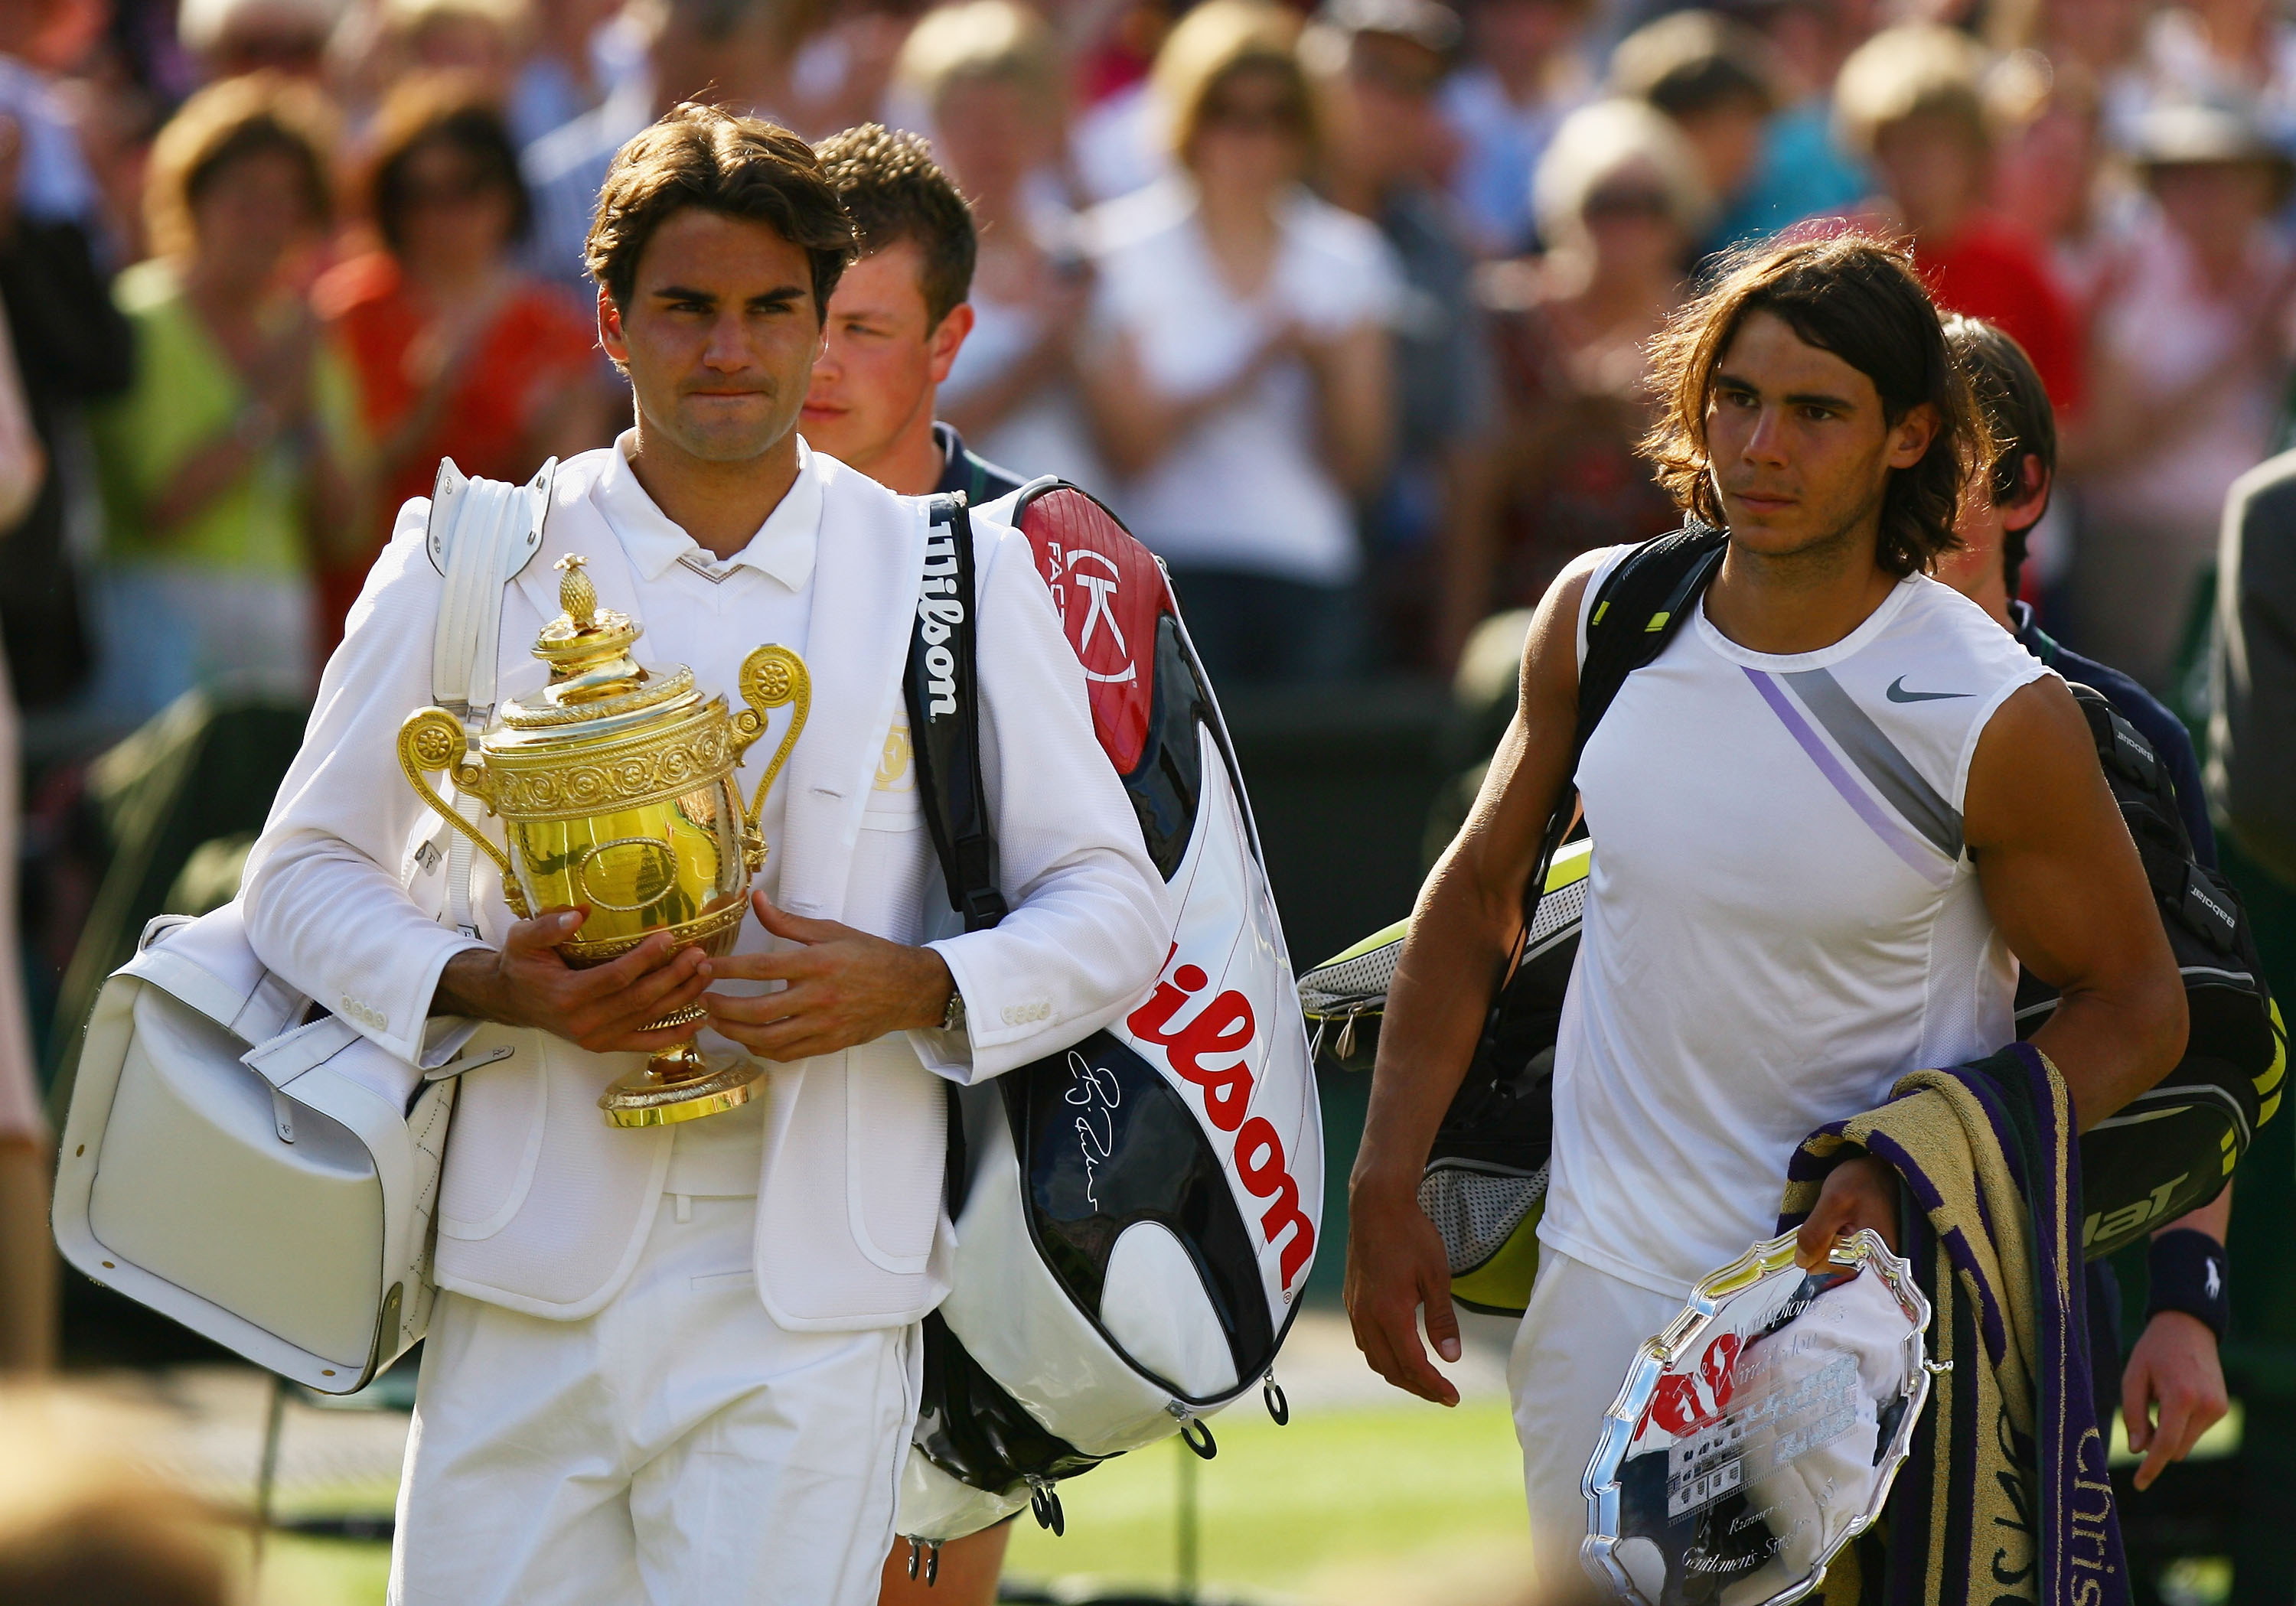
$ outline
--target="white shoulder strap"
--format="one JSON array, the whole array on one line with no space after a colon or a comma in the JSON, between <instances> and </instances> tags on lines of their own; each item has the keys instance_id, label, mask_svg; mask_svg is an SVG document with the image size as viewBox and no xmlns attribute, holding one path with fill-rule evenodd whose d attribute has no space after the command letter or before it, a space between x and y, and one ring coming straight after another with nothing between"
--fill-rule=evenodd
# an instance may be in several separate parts
<instances>
[{"instance_id":1,"label":"white shoulder strap","mask_svg":"<svg viewBox=\"0 0 2296 1606\"><path fill-rule=\"evenodd\" d=\"M431 503L426 541L429 556L446 581L434 633L431 690L433 701L462 720L468 740L474 744L492 717L498 676L500 628L504 590L539 551L557 460L553 458L524 486L463 476L450 459L442 459ZM464 931L476 932L470 893L474 852L466 834L455 831L449 835L447 887L449 920ZM454 799L457 810L476 823L479 801L457 794Z\"/></svg>"}]
</instances>

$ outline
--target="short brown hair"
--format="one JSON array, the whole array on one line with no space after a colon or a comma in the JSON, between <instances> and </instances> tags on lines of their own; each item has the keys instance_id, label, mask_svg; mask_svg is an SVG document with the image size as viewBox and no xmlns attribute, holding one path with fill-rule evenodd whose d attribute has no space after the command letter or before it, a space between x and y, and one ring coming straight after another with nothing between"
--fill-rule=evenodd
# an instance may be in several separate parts
<instances>
[{"instance_id":1,"label":"short brown hair","mask_svg":"<svg viewBox=\"0 0 2296 1606\"><path fill-rule=\"evenodd\" d=\"M323 229L331 219L332 199L329 176L334 144L335 121L318 91L294 78L266 71L225 79L194 94L160 131L154 143L145 179L145 218L154 250L163 256L189 256L197 246L193 214L202 193L237 160L260 154L283 153L294 161L312 225Z\"/></svg>"},{"instance_id":2,"label":"short brown hair","mask_svg":"<svg viewBox=\"0 0 2296 1606\"><path fill-rule=\"evenodd\" d=\"M1660 400L1660 417L1641 445L1663 488L1693 516L1718 528L1726 522L1710 472L1706 419L1715 371L1747 316L1763 311L1781 318L1805 343L1837 356L1872 380L1890 424L1926 404L1939 417L1939 430L1917 463L1891 471L1885 492L1875 561L1898 577L1929 569L1938 556L1961 545L1954 532L1964 483L1991 464L1990 436L1964 373L1948 353L1937 309L1904 253L1875 238L1845 234L1744 250L1725 259L1718 282L1677 314L1652 347L1653 389Z\"/></svg>"},{"instance_id":3,"label":"short brown hair","mask_svg":"<svg viewBox=\"0 0 2296 1606\"><path fill-rule=\"evenodd\" d=\"M847 129L819 143L815 148L824 174L851 221L860 253L867 257L905 241L914 242L922 258L921 283L930 326L937 327L953 307L967 299L975 266L977 238L970 207L932 157L925 140L873 123Z\"/></svg>"},{"instance_id":4,"label":"short brown hair","mask_svg":"<svg viewBox=\"0 0 2296 1606\"><path fill-rule=\"evenodd\" d=\"M828 302L854 251L853 228L811 148L794 133L762 119L739 117L716 108L685 102L625 143L616 154L604 181L586 245L586 266L618 306L627 306L644 246L667 217L688 206L765 225L808 253L817 316L825 318Z\"/></svg>"}]
</instances>

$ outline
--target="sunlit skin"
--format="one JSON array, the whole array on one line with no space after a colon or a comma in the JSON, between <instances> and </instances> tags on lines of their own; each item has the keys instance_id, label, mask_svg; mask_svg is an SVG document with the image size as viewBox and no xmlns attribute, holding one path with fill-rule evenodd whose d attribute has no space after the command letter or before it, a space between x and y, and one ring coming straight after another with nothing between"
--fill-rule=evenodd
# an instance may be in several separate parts
<instances>
[{"instance_id":1,"label":"sunlit skin","mask_svg":"<svg viewBox=\"0 0 2296 1606\"><path fill-rule=\"evenodd\" d=\"M766 225L689 206L661 221L642 251L627 307L600 293L601 344L628 375L636 402L636 439L627 459L640 484L665 515L720 559L742 551L795 482L798 419L823 333L807 253ZM511 926L503 950L467 949L450 959L439 982L433 1011L549 1030L594 1052L653 1052L679 1039L679 1029L645 1031L647 1022L701 999L715 1029L766 1060L791 1061L839 1051L902 1029L938 1024L954 987L947 965L933 950L893 943L843 924L786 914L754 889L750 900L764 931L787 944L777 951L708 957L657 932L628 955L592 970L571 969L556 951L586 920L586 910L550 911ZM745 998L704 992L713 980L784 981L785 989Z\"/></svg>"},{"instance_id":2,"label":"sunlit skin","mask_svg":"<svg viewBox=\"0 0 2296 1606\"><path fill-rule=\"evenodd\" d=\"M972 306L961 302L936 324L931 323L922 284L922 252L915 242L902 239L849 266L832 297L821 354L814 364L799 427L808 444L904 495L928 495L941 479L942 455L932 432L938 386L945 381L975 320Z\"/></svg>"}]
</instances>

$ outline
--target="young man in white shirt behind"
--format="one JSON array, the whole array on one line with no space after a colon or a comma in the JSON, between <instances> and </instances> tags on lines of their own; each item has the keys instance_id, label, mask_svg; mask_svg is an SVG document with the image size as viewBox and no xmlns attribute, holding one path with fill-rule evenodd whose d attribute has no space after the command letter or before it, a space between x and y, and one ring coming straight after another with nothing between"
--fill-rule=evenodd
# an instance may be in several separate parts
<instances>
[{"instance_id":1,"label":"young man in white shirt behind","mask_svg":"<svg viewBox=\"0 0 2296 1606\"><path fill-rule=\"evenodd\" d=\"M1728 538L1712 585L1655 660L1626 681L1575 771L1594 850L1580 948L1555 1048L1554 1159L1537 1280L1510 1365L1543 1600L1586 1592L1576 1553L1587 1520L1579 1479L1633 1350L1677 1314L1693 1282L1774 1231L1790 1156L1812 1128L1879 1105L1902 1073L1980 1058L2010 1041L2017 963L2060 987L2064 1003L2034 1040L2062 1072L2083 1130L2159 1079L2183 1052L2184 995L2148 887L2070 693L1975 606L1923 572L1948 549L1966 474L1990 454L1931 302L1903 256L1855 235L1753 254L1680 316L1657 351L1661 419L1650 449L1677 502ZM1365 1134L1352 1176L1347 1299L1359 1346L1389 1381L1447 1405L1457 1394L1426 1358L1417 1320L1447 1358L1459 1353L1444 1249L1415 1192L1435 1130L1463 1079L1521 919L1521 894L1570 766L1587 605L1625 548L1579 559L1546 594L1525 648L1519 708L1469 819L1424 886L1388 1005ZM1870 1226L1896 1242L1896 1174L1865 1156L1833 1171L1801 1240L1813 1259L1836 1234Z\"/></svg>"},{"instance_id":2,"label":"young man in white shirt behind","mask_svg":"<svg viewBox=\"0 0 2296 1606\"><path fill-rule=\"evenodd\" d=\"M390 1599L400 1606L865 1605L874 1601L919 1389L917 1323L947 1291L945 1088L1026 1064L1104 1024L1152 981L1170 938L1163 886L1090 726L1082 674L1018 533L977 522L983 772L1011 913L996 929L955 936L910 766L901 684L927 535L924 509L804 446L795 429L852 231L811 150L783 129L689 104L638 135L616 157L588 242L603 347L631 379L636 425L614 446L560 465L537 553L504 593L499 667L505 696L539 679L526 648L557 610L555 559L580 553L601 599L647 627L641 661L685 660L702 687L730 688L751 648L777 640L807 660L812 717L764 811L768 856L734 952L712 959L656 935L622 960L576 971L554 950L586 917L562 909L513 922L491 876L479 881L475 936L437 922L403 888L398 872L422 811L394 758L398 723L426 702L441 582L425 551L426 502L409 504L327 669L307 740L248 866L247 927L266 963L404 1058L433 1063L463 1039L512 1048L463 1084L438 1208L439 1304L430 1332L399 1508ZM677 1034L644 1026L698 998L709 1011L705 1045L768 1062L748 1105L669 1127L610 1129L593 1106L599 1091Z\"/></svg>"}]
</instances>

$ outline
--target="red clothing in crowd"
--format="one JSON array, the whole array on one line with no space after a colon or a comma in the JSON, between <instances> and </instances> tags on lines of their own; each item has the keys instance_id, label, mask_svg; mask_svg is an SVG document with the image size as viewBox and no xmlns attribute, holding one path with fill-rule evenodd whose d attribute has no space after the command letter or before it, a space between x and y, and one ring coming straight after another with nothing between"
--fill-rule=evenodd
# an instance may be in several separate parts
<instances>
[{"instance_id":1,"label":"red clothing in crowd","mask_svg":"<svg viewBox=\"0 0 2296 1606\"><path fill-rule=\"evenodd\" d=\"M430 494L440 457L450 455L466 474L514 481L525 480L541 465L530 441L538 414L570 385L592 383L596 359L594 323L567 291L538 281L525 280L504 296L491 320L455 362L451 391L426 439L402 458L379 488L379 522L359 553L325 564L319 574L321 651L329 652L340 637L342 623L406 500ZM357 367L368 436L380 446L398 431L423 397L427 378L414 371L428 318L408 295L395 261L376 252L342 264L322 278L314 295L320 315L328 319Z\"/></svg>"},{"instance_id":2,"label":"red clothing in crowd","mask_svg":"<svg viewBox=\"0 0 2296 1606\"><path fill-rule=\"evenodd\" d=\"M2018 340L2031 359L2056 410L2062 414L2079 411L2085 392L2081 344L2070 302L2051 277L2039 248L2021 233L1999 222L1978 217L1942 245L1924 238L1915 243L1915 263L1941 308L1993 323Z\"/></svg>"}]
</instances>

